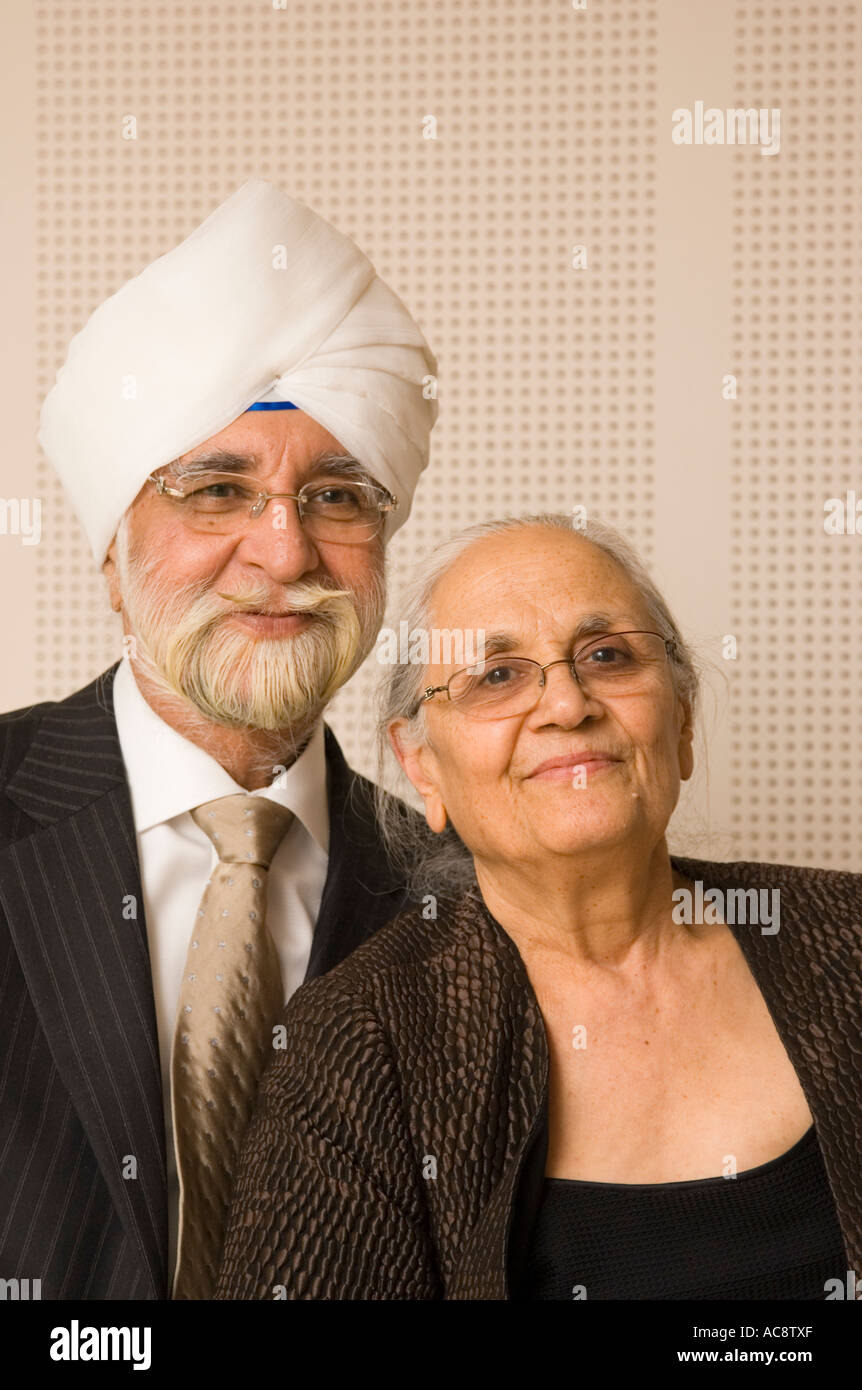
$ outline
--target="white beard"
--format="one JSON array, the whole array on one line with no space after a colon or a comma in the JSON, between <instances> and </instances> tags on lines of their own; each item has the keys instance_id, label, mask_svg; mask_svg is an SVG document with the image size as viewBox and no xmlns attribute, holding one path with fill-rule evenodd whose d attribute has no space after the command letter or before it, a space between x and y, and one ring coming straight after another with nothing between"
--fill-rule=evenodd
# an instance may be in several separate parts
<instances>
[{"instance_id":1,"label":"white beard","mask_svg":"<svg viewBox=\"0 0 862 1390\"><path fill-rule=\"evenodd\" d=\"M346 590L310 580L281 588L275 600L270 587L252 584L226 595L198 582L179 587L159 577L159 559L144 561L129 557L125 525L117 534L117 563L122 599L133 643L131 653L147 676L163 690L191 702L204 717L224 727L252 729L287 736L306 728L370 653L385 609L385 578L381 567L364 590ZM277 604L278 610L312 611L315 616L306 628L282 638L251 638L225 621L233 612L265 610Z\"/></svg>"}]
</instances>

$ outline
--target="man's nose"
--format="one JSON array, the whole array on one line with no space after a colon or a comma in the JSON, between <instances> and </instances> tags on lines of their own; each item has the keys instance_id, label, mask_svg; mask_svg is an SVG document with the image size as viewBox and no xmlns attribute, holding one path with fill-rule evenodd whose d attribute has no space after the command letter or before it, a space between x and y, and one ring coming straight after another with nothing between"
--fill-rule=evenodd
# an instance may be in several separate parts
<instances>
[{"instance_id":1,"label":"man's nose","mask_svg":"<svg viewBox=\"0 0 862 1390\"><path fill-rule=\"evenodd\" d=\"M278 582L290 582L320 565L320 555L300 520L297 501L288 496L277 496L268 499L259 515L245 519L236 557L244 563L259 566Z\"/></svg>"}]
</instances>

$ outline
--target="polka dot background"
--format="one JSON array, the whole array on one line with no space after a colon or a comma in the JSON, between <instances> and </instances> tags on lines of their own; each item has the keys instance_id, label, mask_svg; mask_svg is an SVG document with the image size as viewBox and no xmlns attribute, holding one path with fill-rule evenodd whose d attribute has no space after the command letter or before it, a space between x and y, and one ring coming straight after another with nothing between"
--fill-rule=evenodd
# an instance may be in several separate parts
<instances>
[{"instance_id":1,"label":"polka dot background","mask_svg":"<svg viewBox=\"0 0 862 1390\"><path fill-rule=\"evenodd\" d=\"M860 439L859 188L859 16L857 4L700 6L705 26L692 42L728 51L725 85L689 95L717 105L782 105L782 153L732 152L732 250L710 321L685 322L690 289L681 275L659 284L655 252L666 231L658 177L687 178L671 147L667 71L683 91L690 57L672 41L680 3L590 0L584 12L561 0L373 0L359 9L337 0L253 0L37 4L37 396L40 403L73 335L100 301L181 238L248 176L269 177L355 238L416 317L439 359L440 417L411 518L389 549L392 624L400 588L415 561L459 526L501 515L586 506L589 513L620 527L659 571L670 604L685 611L694 576L674 547L697 498L658 491L668 459L656 449L656 402L672 395L656 333L677 320L693 355L709 332L725 336L739 387L727 448L706 428L701 443L729 514L727 587L710 595L699 634L715 656L721 631L739 635L724 742L710 789L714 828L732 838L734 856L862 868L859 707L861 537L824 534L822 502L855 486L861 498ZM39 551L33 698L58 698L85 683L120 655L120 637L81 531L42 457L36 482L50 523ZM381 670L372 656L327 713L353 766L374 775L373 692ZM137 139L123 139L123 121L135 117Z\"/></svg>"},{"instance_id":2,"label":"polka dot background","mask_svg":"<svg viewBox=\"0 0 862 1390\"><path fill-rule=\"evenodd\" d=\"M856 4L737 6L736 104L782 109L781 154L763 159L754 149L735 164L733 223L733 351L739 383L739 407L732 416L732 614L740 646L733 699L731 805L745 820L753 858L860 868L862 840L862 755L860 605L862 593L862 533L830 535L824 530L825 503L854 493L862 503L860 358L862 351L859 152L862 135L862 12Z\"/></svg>"}]
</instances>

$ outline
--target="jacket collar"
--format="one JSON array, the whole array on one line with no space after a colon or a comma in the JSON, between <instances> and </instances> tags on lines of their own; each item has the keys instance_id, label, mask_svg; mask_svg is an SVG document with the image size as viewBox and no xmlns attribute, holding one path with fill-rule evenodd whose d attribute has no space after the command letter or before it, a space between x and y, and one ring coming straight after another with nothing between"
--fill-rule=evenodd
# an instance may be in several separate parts
<instances>
[{"instance_id":1,"label":"jacket collar","mask_svg":"<svg viewBox=\"0 0 862 1390\"><path fill-rule=\"evenodd\" d=\"M305 980L314 978L330 970L379 928L398 914L410 901L402 880L386 857L378 832L374 801L375 791L372 783L352 770L347 763L333 731L327 724L325 731L330 832L329 866Z\"/></svg>"}]
</instances>

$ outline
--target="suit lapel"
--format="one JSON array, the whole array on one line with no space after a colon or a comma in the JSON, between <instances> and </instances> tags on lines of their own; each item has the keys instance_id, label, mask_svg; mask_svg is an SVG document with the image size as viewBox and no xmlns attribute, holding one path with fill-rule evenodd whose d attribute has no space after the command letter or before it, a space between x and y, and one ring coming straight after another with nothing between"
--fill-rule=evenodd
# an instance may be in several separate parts
<instances>
[{"instance_id":1,"label":"suit lapel","mask_svg":"<svg viewBox=\"0 0 862 1390\"><path fill-rule=\"evenodd\" d=\"M113 712L112 689L115 667L90 686L47 710L25 757L7 787L7 794L40 828L0 851L0 898L43 1029L124 1226L149 1275L153 1296L164 1296L167 1231L165 1144L156 1022L134 826Z\"/></svg>"},{"instance_id":2,"label":"suit lapel","mask_svg":"<svg viewBox=\"0 0 862 1390\"><path fill-rule=\"evenodd\" d=\"M325 737L330 834L328 871L313 939L306 979L311 979L330 970L381 926L394 917L406 902L404 887L391 868L376 828L371 783L351 770L345 760L332 729L325 724Z\"/></svg>"}]
</instances>

